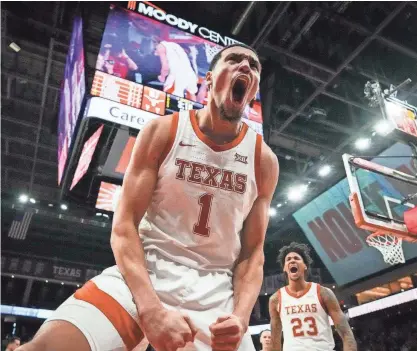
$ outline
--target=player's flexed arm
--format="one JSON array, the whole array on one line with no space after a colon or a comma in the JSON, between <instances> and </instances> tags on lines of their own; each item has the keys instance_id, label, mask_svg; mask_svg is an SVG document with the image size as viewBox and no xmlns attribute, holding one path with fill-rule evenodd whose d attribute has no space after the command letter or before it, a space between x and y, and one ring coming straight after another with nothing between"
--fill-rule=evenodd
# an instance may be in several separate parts
<instances>
[{"instance_id":1,"label":"player's flexed arm","mask_svg":"<svg viewBox=\"0 0 417 351\"><path fill-rule=\"evenodd\" d=\"M117 265L125 280L133 296L134 301L138 309L139 320L141 329L153 347L157 350L173 351L185 346L186 343L194 339L195 329L188 317L176 312L166 310L162 305L151 283L146 265L143 247L137 231L138 226L150 202L156 186L159 166L169 147L169 135L174 122L174 117L165 116L152 121L140 132L134 147L132 155L124 180L119 204L114 216L111 237L111 245Z\"/></svg>"},{"instance_id":2,"label":"player's flexed arm","mask_svg":"<svg viewBox=\"0 0 417 351\"><path fill-rule=\"evenodd\" d=\"M282 331L282 326L280 316L278 310L280 301L279 300L278 292L270 297L269 302L269 309L271 329L271 351L281 351Z\"/></svg>"},{"instance_id":3,"label":"player's flexed arm","mask_svg":"<svg viewBox=\"0 0 417 351\"><path fill-rule=\"evenodd\" d=\"M325 305L327 309L329 315L332 319L334 323L335 327L343 342L343 351L357 351L357 345L353 334L346 317L340 308L339 303L336 297L330 289L320 286L320 294Z\"/></svg>"}]
</instances>

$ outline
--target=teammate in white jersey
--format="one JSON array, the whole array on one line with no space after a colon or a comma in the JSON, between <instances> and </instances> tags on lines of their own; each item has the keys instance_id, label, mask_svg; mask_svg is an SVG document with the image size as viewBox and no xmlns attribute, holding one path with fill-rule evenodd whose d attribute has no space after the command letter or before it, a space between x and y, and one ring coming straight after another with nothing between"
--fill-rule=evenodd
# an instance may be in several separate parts
<instances>
[{"instance_id":1,"label":"teammate in white jersey","mask_svg":"<svg viewBox=\"0 0 417 351\"><path fill-rule=\"evenodd\" d=\"M329 316L333 321L335 327L342 339L344 351L357 351L356 342L346 317L341 310L337 298L331 290L314 283L305 281L306 273L312 262L307 244L293 243L280 249L278 259L288 279L289 284L272 295L269 302L269 310L271 321L272 345L272 351L328 351L333 350L335 346ZM283 349L281 349L281 339L283 333L284 339Z\"/></svg>"},{"instance_id":2,"label":"teammate in white jersey","mask_svg":"<svg viewBox=\"0 0 417 351\"><path fill-rule=\"evenodd\" d=\"M87 283L57 309L41 328L33 340L19 349L27 351L44 351L133 350L145 336L156 351L193 350L230 350L255 351L248 327L251 312L258 297L262 282L264 257L263 248L270 204L278 180L278 164L276 156L255 132L242 122L241 117L247 104L254 99L259 86L261 65L256 53L249 47L239 44L225 48L214 57L206 77L209 93L208 105L203 110L183 112L153 120L139 133L125 177L119 203L113 221L111 244L117 265L109 268Z\"/></svg>"},{"instance_id":3,"label":"teammate in white jersey","mask_svg":"<svg viewBox=\"0 0 417 351\"><path fill-rule=\"evenodd\" d=\"M185 97L192 100L196 100L198 78L196 73L193 69L190 59L184 49L178 44L174 42L162 41L156 46L155 55L159 56L161 61L161 73L158 77L159 80L164 83L164 91L180 97Z\"/></svg>"}]
</instances>

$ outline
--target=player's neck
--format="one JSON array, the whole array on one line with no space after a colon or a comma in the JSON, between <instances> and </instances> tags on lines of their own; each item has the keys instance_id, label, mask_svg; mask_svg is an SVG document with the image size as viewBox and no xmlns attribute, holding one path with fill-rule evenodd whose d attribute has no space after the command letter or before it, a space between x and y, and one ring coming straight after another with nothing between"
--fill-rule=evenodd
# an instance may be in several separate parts
<instances>
[{"instance_id":1,"label":"player's neck","mask_svg":"<svg viewBox=\"0 0 417 351\"><path fill-rule=\"evenodd\" d=\"M307 288L308 284L304 279L300 279L295 281L290 280L288 286L290 291L293 292L298 292L303 291Z\"/></svg>"},{"instance_id":2,"label":"player's neck","mask_svg":"<svg viewBox=\"0 0 417 351\"><path fill-rule=\"evenodd\" d=\"M197 122L200 130L208 137L218 144L225 144L230 142L234 140L238 135L242 127L242 121L232 122L222 120L220 116L217 108L213 108L210 104L205 108L198 111L197 116Z\"/></svg>"}]
</instances>

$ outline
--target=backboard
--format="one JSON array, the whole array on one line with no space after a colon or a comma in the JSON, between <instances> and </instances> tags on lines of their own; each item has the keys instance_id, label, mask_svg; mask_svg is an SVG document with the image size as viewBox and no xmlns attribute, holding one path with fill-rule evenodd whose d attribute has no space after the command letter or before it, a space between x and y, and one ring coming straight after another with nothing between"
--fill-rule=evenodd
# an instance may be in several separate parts
<instances>
[{"instance_id":1,"label":"backboard","mask_svg":"<svg viewBox=\"0 0 417 351\"><path fill-rule=\"evenodd\" d=\"M394 128L394 135L401 140L409 142L417 143L417 108L393 97L385 97L384 102L385 114L388 120L393 124Z\"/></svg>"},{"instance_id":2,"label":"backboard","mask_svg":"<svg viewBox=\"0 0 417 351\"><path fill-rule=\"evenodd\" d=\"M413 194L417 194L417 179L414 175L394 169L360 158L347 154L343 154L343 160L350 189L350 202L353 215L355 219L355 224L360 228L374 232L390 233L399 238L410 241L417 241L417 233L413 233L408 230L404 217L406 212L417 206L417 196L412 197Z\"/></svg>"}]
</instances>

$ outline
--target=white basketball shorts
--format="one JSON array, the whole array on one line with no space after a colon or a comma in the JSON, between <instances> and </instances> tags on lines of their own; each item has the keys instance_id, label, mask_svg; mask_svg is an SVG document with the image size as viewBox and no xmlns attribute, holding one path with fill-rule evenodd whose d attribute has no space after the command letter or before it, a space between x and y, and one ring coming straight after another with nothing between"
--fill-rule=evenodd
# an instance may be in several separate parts
<instances>
[{"instance_id":1,"label":"white basketball shorts","mask_svg":"<svg viewBox=\"0 0 417 351\"><path fill-rule=\"evenodd\" d=\"M84 335L88 341L92 351L118 351L133 350L144 337L138 325L138 316L132 295L116 265L105 270L78 290L59 307L45 323L52 320L65 320L76 326ZM216 321L218 317L233 313L233 301L232 278L225 273L204 272L189 268L168 260L163 257L154 250L146 254L149 275L155 290L164 306L169 309L180 311L189 315L199 331L193 344L189 343L183 350L211 351L209 326ZM239 351L255 351L249 331L243 337Z\"/></svg>"}]
</instances>

